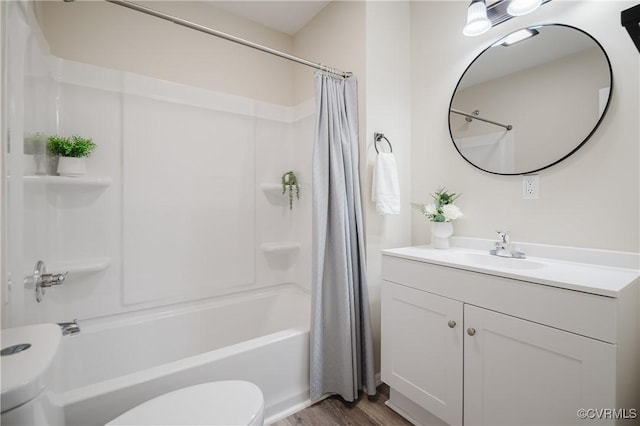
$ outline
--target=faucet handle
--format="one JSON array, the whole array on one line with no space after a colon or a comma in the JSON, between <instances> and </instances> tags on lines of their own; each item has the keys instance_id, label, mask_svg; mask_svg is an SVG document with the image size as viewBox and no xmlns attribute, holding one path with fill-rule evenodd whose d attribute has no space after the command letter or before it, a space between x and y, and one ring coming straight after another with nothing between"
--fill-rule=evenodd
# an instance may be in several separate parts
<instances>
[{"instance_id":1,"label":"faucet handle","mask_svg":"<svg viewBox=\"0 0 640 426\"><path fill-rule=\"evenodd\" d=\"M497 232L500 244L501 243L505 243L505 244L509 243L510 240L509 235L509 231L502 231L498 230L495 232Z\"/></svg>"}]
</instances>

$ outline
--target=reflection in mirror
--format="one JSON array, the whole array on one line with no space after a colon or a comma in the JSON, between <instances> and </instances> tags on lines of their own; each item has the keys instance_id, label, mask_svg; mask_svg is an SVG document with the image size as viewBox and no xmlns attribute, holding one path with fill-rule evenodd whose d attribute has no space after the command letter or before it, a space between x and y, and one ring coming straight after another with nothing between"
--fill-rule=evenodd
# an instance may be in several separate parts
<instances>
[{"instance_id":1,"label":"reflection in mirror","mask_svg":"<svg viewBox=\"0 0 640 426\"><path fill-rule=\"evenodd\" d=\"M450 103L449 124L452 139L459 153L473 165L487 172L510 175L531 173L553 165L575 152L595 131L606 111L610 100L612 80L610 63L606 54L598 42L585 32L573 27L562 25L544 25L518 31L507 36L483 51L469 66L459 81Z\"/></svg>"}]
</instances>

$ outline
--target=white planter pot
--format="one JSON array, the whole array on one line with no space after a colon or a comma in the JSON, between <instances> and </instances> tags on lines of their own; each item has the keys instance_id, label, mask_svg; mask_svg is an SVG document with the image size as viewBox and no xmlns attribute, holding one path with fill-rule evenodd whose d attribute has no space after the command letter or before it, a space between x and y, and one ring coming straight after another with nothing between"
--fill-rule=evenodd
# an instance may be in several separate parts
<instances>
[{"instance_id":1,"label":"white planter pot","mask_svg":"<svg viewBox=\"0 0 640 426\"><path fill-rule=\"evenodd\" d=\"M449 242L449 238L453 233L453 226L451 222L431 222L431 244L433 248L440 249L448 249L450 246Z\"/></svg>"},{"instance_id":2,"label":"white planter pot","mask_svg":"<svg viewBox=\"0 0 640 426\"><path fill-rule=\"evenodd\" d=\"M74 177L81 176L86 174L86 167L85 158L65 157L59 157L57 171L60 176Z\"/></svg>"}]
</instances>

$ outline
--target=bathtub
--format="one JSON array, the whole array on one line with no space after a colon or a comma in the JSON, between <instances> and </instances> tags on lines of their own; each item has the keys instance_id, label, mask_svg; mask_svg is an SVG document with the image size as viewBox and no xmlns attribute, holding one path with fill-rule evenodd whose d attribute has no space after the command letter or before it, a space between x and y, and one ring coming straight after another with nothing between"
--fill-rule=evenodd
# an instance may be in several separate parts
<instances>
[{"instance_id":1,"label":"bathtub","mask_svg":"<svg viewBox=\"0 0 640 426\"><path fill-rule=\"evenodd\" d=\"M261 388L265 399L265 419L267 423L308 404L309 390L308 367L309 293L295 285L282 285L268 289L258 290L168 309L159 309L82 322L80 335L64 337L62 366L63 398L67 425L103 425L117 416L149 399L179 388L209 381L239 379L253 382Z\"/></svg>"}]
</instances>

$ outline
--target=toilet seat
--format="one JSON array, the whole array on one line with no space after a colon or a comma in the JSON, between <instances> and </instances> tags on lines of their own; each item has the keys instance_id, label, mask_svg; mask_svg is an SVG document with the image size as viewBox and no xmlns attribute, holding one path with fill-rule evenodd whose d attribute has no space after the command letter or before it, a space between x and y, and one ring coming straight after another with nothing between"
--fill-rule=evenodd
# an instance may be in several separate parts
<instances>
[{"instance_id":1,"label":"toilet seat","mask_svg":"<svg viewBox=\"0 0 640 426\"><path fill-rule=\"evenodd\" d=\"M244 381L222 381L196 385L173 391L150 400L128 411L109 422L106 426L128 425L262 425L264 404L262 392L255 384Z\"/></svg>"}]
</instances>

